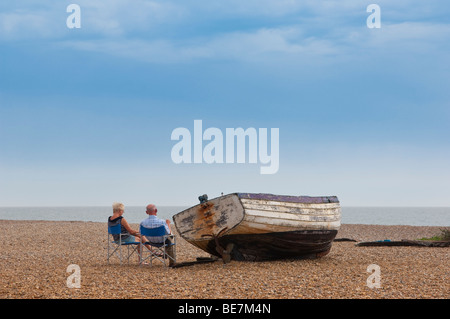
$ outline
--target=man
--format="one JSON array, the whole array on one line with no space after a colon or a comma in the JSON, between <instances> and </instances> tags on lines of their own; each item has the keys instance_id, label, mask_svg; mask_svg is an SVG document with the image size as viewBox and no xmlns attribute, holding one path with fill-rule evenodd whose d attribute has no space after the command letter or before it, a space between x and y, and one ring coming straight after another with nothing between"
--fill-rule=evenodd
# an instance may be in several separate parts
<instances>
[{"instance_id":1,"label":"man","mask_svg":"<svg viewBox=\"0 0 450 319\"><path fill-rule=\"evenodd\" d=\"M149 215L147 218L142 221L140 225L146 228L156 228L164 225L166 231L166 235L170 235L172 234L170 226L170 220L166 219L165 221L157 217L157 209L155 205L149 204L146 208L146 214ZM175 246L171 245L166 248L166 253L173 258L169 258L169 265L173 265L175 256L174 247ZM164 237L160 236L159 237L153 236L146 236L147 241L154 243L164 243ZM172 243L172 238L170 237L166 239L166 243L168 244Z\"/></svg>"},{"instance_id":2,"label":"man","mask_svg":"<svg viewBox=\"0 0 450 319\"><path fill-rule=\"evenodd\" d=\"M146 208L146 214L149 215L148 218L144 219L141 223L142 226L148 228L156 228L161 226L165 226L166 232L166 234L172 234L170 227L170 220L166 219L165 221L157 217L157 209L155 205L153 204L149 204ZM146 239L151 242L158 243L162 243L165 239L162 237L151 237Z\"/></svg>"}]
</instances>

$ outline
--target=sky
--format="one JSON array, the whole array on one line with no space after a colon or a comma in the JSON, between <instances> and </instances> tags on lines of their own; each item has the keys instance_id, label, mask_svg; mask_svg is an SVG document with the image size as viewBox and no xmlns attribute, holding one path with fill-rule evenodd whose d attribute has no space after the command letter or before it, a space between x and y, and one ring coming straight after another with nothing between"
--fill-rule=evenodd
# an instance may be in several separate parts
<instances>
[{"instance_id":1,"label":"sky","mask_svg":"<svg viewBox=\"0 0 450 319\"><path fill-rule=\"evenodd\" d=\"M337 195L342 206L450 206L450 4L444 1L384 1L210 0L157 1L135 0L7 1L0 3L0 206L107 206L116 201L132 206L154 203L158 205L187 206L198 204L198 195L207 194L211 198L230 193L243 192L315 196ZM260 174L261 163L175 163L171 157L172 148L178 143L170 137L175 128L186 128L194 135L194 120L202 120L203 129L216 128L225 134L227 128L279 128L279 167L275 174ZM367 8L372 2L380 6L381 28L369 28ZM80 7L80 28L69 28L67 7L73 3Z\"/></svg>"}]
</instances>

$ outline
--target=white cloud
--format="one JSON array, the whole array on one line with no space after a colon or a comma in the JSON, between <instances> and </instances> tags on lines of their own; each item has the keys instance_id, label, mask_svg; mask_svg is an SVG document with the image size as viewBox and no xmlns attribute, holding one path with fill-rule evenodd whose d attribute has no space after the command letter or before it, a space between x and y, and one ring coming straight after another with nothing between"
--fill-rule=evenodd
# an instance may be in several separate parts
<instances>
[{"instance_id":1,"label":"white cloud","mask_svg":"<svg viewBox=\"0 0 450 319\"><path fill-rule=\"evenodd\" d=\"M439 22L404 21L390 22L411 12L411 19L417 19L421 8L428 14L438 9L436 1L409 3L402 1L395 4L381 1L382 13L382 28L377 30L368 29L365 25L367 16L365 5L351 0L318 2L311 0L302 1L298 0L219 0L209 1L191 0L181 1L112 0L108 1L78 0L82 13L82 29L74 31L67 29L65 22L68 15L65 4L52 5L47 3L36 5L32 0L26 0L21 6L0 4L3 12L0 16L0 41L22 39L49 40L75 49L113 55L155 63L174 63L202 59L226 59L246 61L268 61L274 59L292 58L298 63L307 63L306 59L350 57L377 51L407 48L412 51L419 50L436 52L436 48L446 47L450 36L450 25ZM291 17L285 24L279 17ZM361 20L359 26L355 21L355 17ZM269 17L278 17L274 21Z\"/></svg>"},{"instance_id":2,"label":"white cloud","mask_svg":"<svg viewBox=\"0 0 450 319\"><path fill-rule=\"evenodd\" d=\"M390 24L384 24L380 31L383 32L374 32L369 35L371 35L369 39L374 46L379 45L387 45L385 44L393 45L400 43L403 45L408 43L413 45L416 44L420 44L421 46L429 44L437 44L450 38L450 24L419 22L400 22L402 23Z\"/></svg>"},{"instance_id":3,"label":"white cloud","mask_svg":"<svg viewBox=\"0 0 450 319\"><path fill-rule=\"evenodd\" d=\"M82 33L86 36L111 37L128 35L134 32L141 32L152 31L153 27L179 23L188 14L184 8L169 2L159 1L133 0L134 1L119 0L97 1L91 0L79 0L75 1L81 8ZM67 13L66 9L70 2L65 3L59 2L55 4L51 1L45 1L38 4L30 0L9 4L0 3L0 40L35 39L57 39L69 36L66 20L71 13Z\"/></svg>"},{"instance_id":4,"label":"white cloud","mask_svg":"<svg viewBox=\"0 0 450 319\"><path fill-rule=\"evenodd\" d=\"M0 40L13 40L27 38L36 38L38 39L51 37L62 34L62 29L55 28L55 21L51 19L51 15L44 11L31 12L27 12L13 11L15 12L4 13L0 13Z\"/></svg>"},{"instance_id":5,"label":"white cloud","mask_svg":"<svg viewBox=\"0 0 450 319\"><path fill-rule=\"evenodd\" d=\"M290 28L270 29L263 28L252 32L234 32L216 35L204 38L194 38L189 41L183 40L157 40L127 39L113 40L109 39L88 41L65 41L64 45L80 50L111 54L123 57L136 59L147 62L166 63L184 62L199 59L224 59L250 61L257 61L266 59L274 54L289 55L320 55L337 54L336 49L331 42L316 38L303 36L299 29L291 27Z\"/></svg>"},{"instance_id":6,"label":"white cloud","mask_svg":"<svg viewBox=\"0 0 450 319\"><path fill-rule=\"evenodd\" d=\"M330 57L336 62L340 58L363 58L369 55L402 54L422 54L447 55L450 36L450 25L422 23L401 23L397 24L384 24L380 30L347 27L336 30L332 30L321 36L312 36L304 32L301 25L277 28L262 28L252 31L242 31L213 34L208 36L176 39L129 39L125 37L121 38L80 41L67 41L63 44L76 49L114 55L152 63L175 63L201 59L219 59L253 62L267 62L271 60L292 59L299 63L311 63L305 59L317 60Z\"/></svg>"},{"instance_id":7,"label":"white cloud","mask_svg":"<svg viewBox=\"0 0 450 319\"><path fill-rule=\"evenodd\" d=\"M142 31L152 32L152 29L158 26L176 24L187 17L188 13L186 9L178 5L164 1L149 1L141 0L127 1L123 0L101 1L94 1L82 0L80 3L86 23L86 28L91 28L90 32L110 36L119 36L136 32L144 32Z\"/></svg>"}]
</instances>

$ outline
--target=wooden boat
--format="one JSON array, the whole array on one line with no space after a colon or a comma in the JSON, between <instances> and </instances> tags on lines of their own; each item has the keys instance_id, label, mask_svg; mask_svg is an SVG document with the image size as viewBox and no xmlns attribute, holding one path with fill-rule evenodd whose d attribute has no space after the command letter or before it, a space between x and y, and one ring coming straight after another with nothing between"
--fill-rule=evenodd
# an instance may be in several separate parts
<instances>
[{"instance_id":1,"label":"wooden boat","mask_svg":"<svg viewBox=\"0 0 450 319\"><path fill-rule=\"evenodd\" d=\"M245 260L252 261L291 258L317 258L325 255L330 251L332 242L336 235L340 226L341 209L337 196L318 197L298 196L287 196L268 194L233 193L210 200L204 195L199 197L200 203L173 216L174 223L180 236L190 243L212 255L220 257L226 262L232 260Z\"/></svg>"}]
</instances>

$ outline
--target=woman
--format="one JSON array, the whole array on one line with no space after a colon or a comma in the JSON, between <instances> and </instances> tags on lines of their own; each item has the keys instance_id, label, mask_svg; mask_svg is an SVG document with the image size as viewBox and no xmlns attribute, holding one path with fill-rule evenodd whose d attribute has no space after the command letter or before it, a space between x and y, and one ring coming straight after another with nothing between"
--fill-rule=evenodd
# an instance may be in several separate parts
<instances>
[{"instance_id":1,"label":"woman","mask_svg":"<svg viewBox=\"0 0 450 319\"><path fill-rule=\"evenodd\" d=\"M113 235L114 239L118 244L119 240L123 243L137 242L136 241L135 235L139 243L140 239L139 232L133 230L123 216L124 210L124 205L121 203L113 203L112 208L113 206L113 215L108 218L108 226L115 226L119 224L121 225L121 234Z\"/></svg>"}]
</instances>

